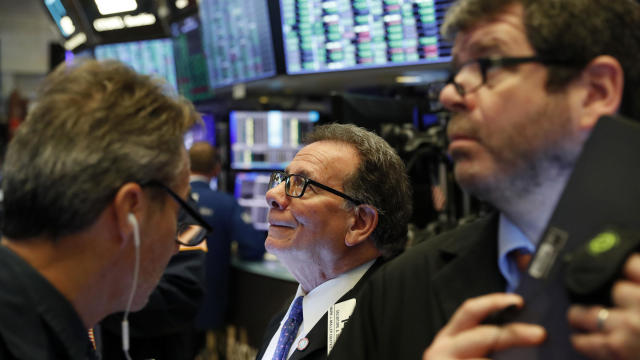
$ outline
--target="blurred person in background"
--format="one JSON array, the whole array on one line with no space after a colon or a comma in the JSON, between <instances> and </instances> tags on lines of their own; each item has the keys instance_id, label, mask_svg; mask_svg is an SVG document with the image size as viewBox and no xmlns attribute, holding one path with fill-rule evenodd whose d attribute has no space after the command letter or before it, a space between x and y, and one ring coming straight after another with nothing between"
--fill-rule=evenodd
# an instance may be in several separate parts
<instances>
[{"instance_id":1,"label":"blurred person in background","mask_svg":"<svg viewBox=\"0 0 640 360\"><path fill-rule=\"evenodd\" d=\"M215 148L207 142L195 142L189 150L191 169L190 183L192 194L197 204L197 209L204 219L211 225L214 230L207 239L207 253L205 263L205 291L204 300L197 317L197 327L209 332L209 344L213 340L215 349L208 349L223 354L225 342L224 330L227 318L229 298L229 281L232 243L237 243L237 256L244 260L261 260L265 252L264 246L265 232L257 230L252 226L250 214L243 209L232 195L219 191L212 190L210 186L211 181L218 176L221 170L220 158Z\"/></svg>"}]
</instances>

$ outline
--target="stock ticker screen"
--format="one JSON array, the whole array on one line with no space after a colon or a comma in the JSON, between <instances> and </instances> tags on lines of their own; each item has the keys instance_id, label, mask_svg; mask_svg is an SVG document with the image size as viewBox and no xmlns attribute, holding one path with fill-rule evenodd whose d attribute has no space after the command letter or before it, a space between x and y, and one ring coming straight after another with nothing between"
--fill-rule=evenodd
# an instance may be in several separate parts
<instances>
[{"instance_id":1,"label":"stock ticker screen","mask_svg":"<svg viewBox=\"0 0 640 360\"><path fill-rule=\"evenodd\" d=\"M284 169L302 146L303 138L312 128L319 119L319 113L315 111L285 111L274 110L270 111L231 111L229 117L229 123L231 150L231 168L236 170L279 169Z\"/></svg>"},{"instance_id":2,"label":"stock ticker screen","mask_svg":"<svg viewBox=\"0 0 640 360\"><path fill-rule=\"evenodd\" d=\"M200 19L196 16L190 16L178 22L171 24L171 28L175 58L177 78L178 92L190 100L195 102L212 98L214 95L209 86L209 78L207 66L207 61L203 47Z\"/></svg>"},{"instance_id":3,"label":"stock ticker screen","mask_svg":"<svg viewBox=\"0 0 640 360\"><path fill-rule=\"evenodd\" d=\"M94 53L97 60L112 59L116 59L130 66L138 73L148 75L154 75L164 79L177 91L177 86L176 73L172 43L171 39L158 39L156 40L150 40L102 45L96 46Z\"/></svg>"},{"instance_id":4,"label":"stock ticker screen","mask_svg":"<svg viewBox=\"0 0 640 360\"><path fill-rule=\"evenodd\" d=\"M439 31L444 15L454 0L280 0L280 7L286 68L287 74L296 74L377 67L449 62L451 58L451 45L441 38Z\"/></svg>"},{"instance_id":5,"label":"stock ticker screen","mask_svg":"<svg viewBox=\"0 0 640 360\"><path fill-rule=\"evenodd\" d=\"M203 26L202 32L207 60L208 72L210 85L214 88L232 85L242 82L274 76L277 70L272 39L267 0L202 0L199 5L201 22Z\"/></svg>"}]
</instances>

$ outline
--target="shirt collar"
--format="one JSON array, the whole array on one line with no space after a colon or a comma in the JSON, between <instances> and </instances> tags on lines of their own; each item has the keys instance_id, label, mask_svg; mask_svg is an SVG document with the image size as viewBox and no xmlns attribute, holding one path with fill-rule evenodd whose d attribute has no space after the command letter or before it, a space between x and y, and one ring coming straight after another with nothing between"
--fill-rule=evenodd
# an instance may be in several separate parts
<instances>
[{"instance_id":1,"label":"shirt collar","mask_svg":"<svg viewBox=\"0 0 640 360\"><path fill-rule=\"evenodd\" d=\"M335 304L343 295L353 288L375 261L374 259L323 283L315 288L306 295L299 284L296 297L303 296L303 321L301 325L302 333L306 335L316 324L328 310L330 306Z\"/></svg>"},{"instance_id":2,"label":"shirt collar","mask_svg":"<svg viewBox=\"0 0 640 360\"><path fill-rule=\"evenodd\" d=\"M507 291L514 291L519 282L519 273L514 263L509 261L508 254L512 251L518 249L523 249L532 254L535 252L535 246L518 227L509 220L505 215L500 213L498 235L498 266L507 283Z\"/></svg>"},{"instance_id":3,"label":"shirt collar","mask_svg":"<svg viewBox=\"0 0 640 360\"><path fill-rule=\"evenodd\" d=\"M190 174L189 181L192 182L203 182L208 184L210 181L207 177L202 175L198 175L192 174L191 176Z\"/></svg>"}]
</instances>

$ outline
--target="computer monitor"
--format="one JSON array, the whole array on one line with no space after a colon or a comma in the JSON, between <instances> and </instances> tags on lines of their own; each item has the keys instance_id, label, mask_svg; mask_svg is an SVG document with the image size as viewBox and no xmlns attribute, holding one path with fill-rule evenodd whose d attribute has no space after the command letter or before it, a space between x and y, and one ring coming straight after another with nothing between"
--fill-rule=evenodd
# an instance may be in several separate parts
<instances>
[{"instance_id":1,"label":"computer monitor","mask_svg":"<svg viewBox=\"0 0 640 360\"><path fill-rule=\"evenodd\" d=\"M215 119L213 115L209 114L200 114L203 121L203 124L198 123L186 132L184 136L184 142L186 149L190 149L193 144L197 142L207 142L215 147L216 145Z\"/></svg>"},{"instance_id":2,"label":"computer monitor","mask_svg":"<svg viewBox=\"0 0 640 360\"><path fill-rule=\"evenodd\" d=\"M451 44L441 38L439 31L445 12L455 0L374 0L362 1L354 0L342 2L335 1L280 0L280 12L287 74L296 74L360 69L378 67L438 63L448 63L451 58Z\"/></svg>"},{"instance_id":3,"label":"computer monitor","mask_svg":"<svg viewBox=\"0 0 640 360\"><path fill-rule=\"evenodd\" d=\"M284 169L302 146L303 137L308 133L319 119L319 113L315 111L230 111L230 118L231 168L236 170L265 169Z\"/></svg>"},{"instance_id":4,"label":"computer monitor","mask_svg":"<svg viewBox=\"0 0 640 360\"><path fill-rule=\"evenodd\" d=\"M232 85L243 82L274 76L277 72L269 15L268 0L201 0L200 5L200 17L203 28L204 49L206 54L210 87L217 88Z\"/></svg>"},{"instance_id":5,"label":"computer monitor","mask_svg":"<svg viewBox=\"0 0 640 360\"><path fill-rule=\"evenodd\" d=\"M173 47L171 39L157 39L155 40L150 40L111 44L101 45L96 46L94 53L97 60L112 59L116 59L130 66L139 73L147 75L155 75L165 80L175 89L177 89L177 83Z\"/></svg>"},{"instance_id":6,"label":"computer monitor","mask_svg":"<svg viewBox=\"0 0 640 360\"><path fill-rule=\"evenodd\" d=\"M268 230L267 216L268 212L268 205L265 197L270 177L270 172L240 172L235 175L234 195L240 205L247 210L251 217L251 221L254 227L258 230Z\"/></svg>"},{"instance_id":7,"label":"computer monitor","mask_svg":"<svg viewBox=\"0 0 640 360\"><path fill-rule=\"evenodd\" d=\"M211 99L214 95L209 86L209 76L207 66L207 61L203 46L203 40L202 31L199 16L193 15L171 24L171 28L177 75L177 85L179 93L194 102Z\"/></svg>"}]
</instances>

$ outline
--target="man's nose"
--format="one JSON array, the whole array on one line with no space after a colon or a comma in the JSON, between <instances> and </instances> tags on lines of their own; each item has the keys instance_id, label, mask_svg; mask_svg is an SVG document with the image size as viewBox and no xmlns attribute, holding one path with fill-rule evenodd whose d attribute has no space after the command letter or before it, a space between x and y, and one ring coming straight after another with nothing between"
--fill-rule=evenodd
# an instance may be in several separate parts
<instances>
[{"instance_id":1,"label":"man's nose","mask_svg":"<svg viewBox=\"0 0 640 360\"><path fill-rule=\"evenodd\" d=\"M285 183L283 182L268 190L266 194L266 201L270 208L276 208L283 209L288 205L289 199L285 192Z\"/></svg>"},{"instance_id":2,"label":"man's nose","mask_svg":"<svg viewBox=\"0 0 640 360\"><path fill-rule=\"evenodd\" d=\"M465 97L460 94L453 83L450 83L445 86L440 93L439 97L439 101L442 103L444 107L451 111L457 112L466 110L468 107Z\"/></svg>"}]
</instances>

